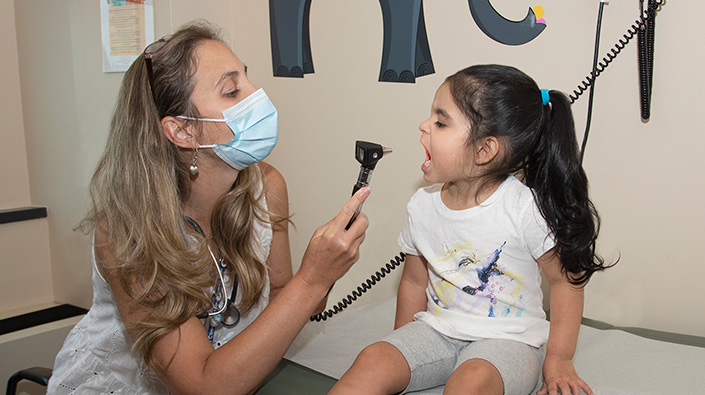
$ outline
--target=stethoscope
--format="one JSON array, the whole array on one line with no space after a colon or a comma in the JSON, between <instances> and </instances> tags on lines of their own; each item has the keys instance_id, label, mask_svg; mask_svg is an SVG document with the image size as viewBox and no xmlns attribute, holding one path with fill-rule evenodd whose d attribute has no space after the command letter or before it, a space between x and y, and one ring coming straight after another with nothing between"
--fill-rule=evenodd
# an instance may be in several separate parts
<instances>
[{"instance_id":1,"label":"stethoscope","mask_svg":"<svg viewBox=\"0 0 705 395\"><path fill-rule=\"evenodd\" d=\"M223 264L223 260L217 260L209 245L206 244L210 255L216 267L220 284L216 284L215 295L212 311L199 314L195 316L200 319L208 319L211 328L217 327L221 323L228 327L236 326L240 319L240 313L234 302L237 294L238 282L236 277L234 278L232 291L230 296L219 308L215 306L220 305L221 294L225 292L226 287L223 272L225 268ZM192 219L188 216L184 216L184 220L196 230L200 234L205 238L205 234L201 227ZM222 287L222 291L218 288Z\"/></svg>"}]
</instances>

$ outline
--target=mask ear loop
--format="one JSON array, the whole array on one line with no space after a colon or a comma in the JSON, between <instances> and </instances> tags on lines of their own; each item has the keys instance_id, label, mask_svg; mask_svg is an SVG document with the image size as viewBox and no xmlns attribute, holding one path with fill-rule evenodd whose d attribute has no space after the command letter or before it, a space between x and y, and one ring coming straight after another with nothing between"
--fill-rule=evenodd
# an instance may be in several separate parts
<instances>
[{"instance_id":1,"label":"mask ear loop","mask_svg":"<svg viewBox=\"0 0 705 395\"><path fill-rule=\"evenodd\" d=\"M207 122L218 122L225 123L226 121L225 119L205 118L201 118L182 116L176 116L176 118L192 121ZM196 148L214 148L217 144L210 144L208 145L200 145ZM197 172L197 166L195 166L197 153L196 151L196 155L194 158L194 165L190 167L192 168L196 167L196 170L191 170L194 176L195 174L193 171Z\"/></svg>"}]
</instances>

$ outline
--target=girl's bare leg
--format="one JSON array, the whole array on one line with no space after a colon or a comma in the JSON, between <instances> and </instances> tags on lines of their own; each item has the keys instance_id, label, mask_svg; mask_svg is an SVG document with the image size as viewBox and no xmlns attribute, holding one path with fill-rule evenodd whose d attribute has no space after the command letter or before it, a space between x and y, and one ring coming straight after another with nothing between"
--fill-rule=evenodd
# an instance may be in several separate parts
<instances>
[{"instance_id":1,"label":"girl's bare leg","mask_svg":"<svg viewBox=\"0 0 705 395\"><path fill-rule=\"evenodd\" d=\"M408 385L411 376L410 369L406 360L397 348L386 342L378 342L367 347L360 353L351 367L330 391L328 395L352 394L356 395L363 394L395 394L404 390Z\"/></svg>"},{"instance_id":2,"label":"girl's bare leg","mask_svg":"<svg viewBox=\"0 0 705 395\"><path fill-rule=\"evenodd\" d=\"M483 394L502 395L504 392L504 387L502 379L498 370L490 362L480 359L470 359L461 364L451 375L445 386L444 394Z\"/></svg>"}]
</instances>

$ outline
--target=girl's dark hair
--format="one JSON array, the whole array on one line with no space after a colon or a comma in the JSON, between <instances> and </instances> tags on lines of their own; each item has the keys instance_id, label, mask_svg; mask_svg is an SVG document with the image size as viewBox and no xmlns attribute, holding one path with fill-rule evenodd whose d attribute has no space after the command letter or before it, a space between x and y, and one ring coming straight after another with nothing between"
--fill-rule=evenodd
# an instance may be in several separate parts
<instances>
[{"instance_id":1,"label":"girl's dark hair","mask_svg":"<svg viewBox=\"0 0 705 395\"><path fill-rule=\"evenodd\" d=\"M470 122L470 145L486 137L494 136L501 142L502 148L496 161L490 164L482 178L487 182L504 180L509 175L516 174L532 189L541 213L547 222L556 241L555 251L560 258L563 270L573 285L585 285L594 272L603 270L613 265L606 265L603 258L596 254L595 247L600 225L600 218L588 194L588 179L582 167L570 104L563 93L553 90L549 91L550 102L544 106L541 92L534 80L514 67L499 65L475 65L462 70L446 79L454 101Z\"/></svg>"}]
</instances>

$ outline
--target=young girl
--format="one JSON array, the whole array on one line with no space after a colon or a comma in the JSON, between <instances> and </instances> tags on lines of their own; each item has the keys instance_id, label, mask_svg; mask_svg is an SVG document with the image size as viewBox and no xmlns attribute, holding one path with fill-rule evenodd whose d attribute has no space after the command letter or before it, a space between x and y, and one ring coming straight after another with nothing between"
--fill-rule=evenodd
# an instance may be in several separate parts
<instances>
[{"instance_id":1,"label":"young girl","mask_svg":"<svg viewBox=\"0 0 705 395\"><path fill-rule=\"evenodd\" d=\"M594 273L607 267L594 250L600 220L589 197L587 177L581 166L571 111L566 97L561 92L541 90L531 78L515 68L497 65L480 65L467 68L447 78L435 94L430 117L420 125L420 141L427 154L421 169L430 186L418 190L408 204L408 216L398 241L407 257L398 293L395 332L365 349L330 393L377 394L408 392L445 385L445 393L480 394L529 394L536 387L543 360L539 348L546 343L541 394L592 393L588 385L578 376L572 363L583 309L583 287ZM540 267L551 286L550 299L550 325L542 307Z\"/></svg>"}]
</instances>

